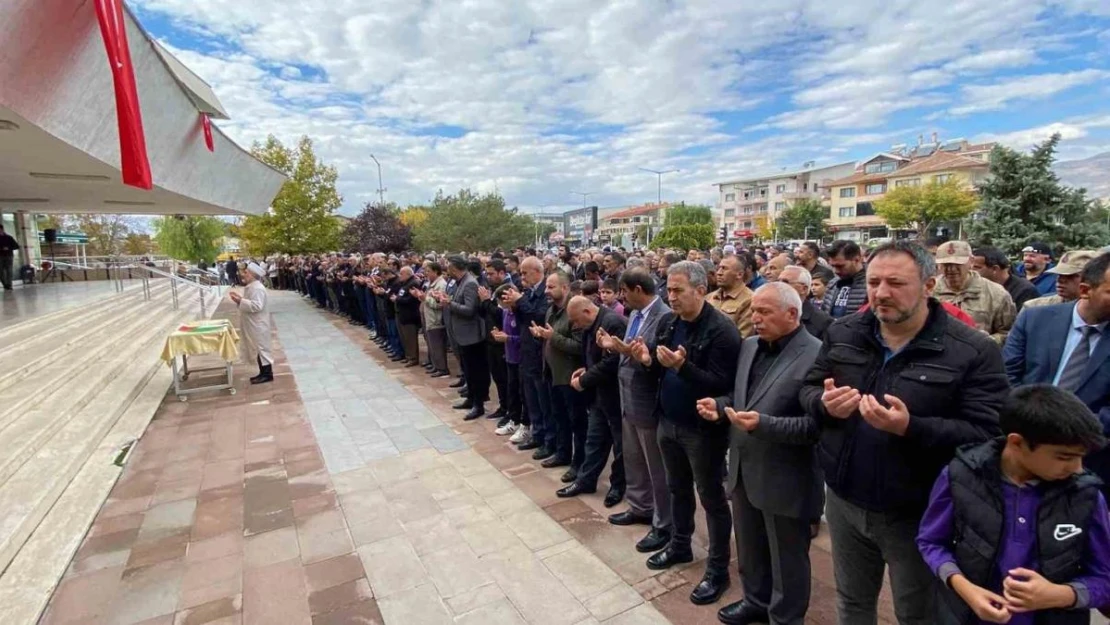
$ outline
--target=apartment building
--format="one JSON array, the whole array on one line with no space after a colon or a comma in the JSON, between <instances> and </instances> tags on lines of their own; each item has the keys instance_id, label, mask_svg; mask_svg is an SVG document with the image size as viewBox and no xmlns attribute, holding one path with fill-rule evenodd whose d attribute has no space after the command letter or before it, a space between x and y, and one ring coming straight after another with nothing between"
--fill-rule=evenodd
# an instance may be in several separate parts
<instances>
[{"instance_id":1,"label":"apartment building","mask_svg":"<svg viewBox=\"0 0 1110 625\"><path fill-rule=\"evenodd\" d=\"M649 226L649 237L658 233L662 227L665 216L671 205L670 203L650 203L642 205L630 207L599 217L597 233L597 241L602 244L610 244L616 242L619 236L621 245L627 248L633 247L632 236L643 226ZM636 241L642 245L646 241Z\"/></svg>"},{"instance_id":2,"label":"apartment building","mask_svg":"<svg viewBox=\"0 0 1110 625\"><path fill-rule=\"evenodd\" d=\"M898 237L874 211L874 203L892 189L903 186L915 186L954 179L970 187L988 174L990 153L995 144L971 144L961 138L940 143L934 134L932 143L921 143L913 148L897 145L860 163L853 173L829 183L829 214L828 225L835 238L853 240L862 243L876 238Z\"/></svg>"},{"instance_id":3,"label":"apartment building","mask_svg":"<svg viewBox=\"0 0 1110 625\"><path fill-rule=\"evenodd\" d=\"M719 196L717 210L718 227L725 228L729 239L749 239L757 236L761 225L774 222L782 212L796 201L803 199L823 199L827 191L827 182L851 175L855 169L855 161L839 163L818 167L812 160L796 171L785 170L775 173L717 183Z\"/></svg>"}]
</instances>

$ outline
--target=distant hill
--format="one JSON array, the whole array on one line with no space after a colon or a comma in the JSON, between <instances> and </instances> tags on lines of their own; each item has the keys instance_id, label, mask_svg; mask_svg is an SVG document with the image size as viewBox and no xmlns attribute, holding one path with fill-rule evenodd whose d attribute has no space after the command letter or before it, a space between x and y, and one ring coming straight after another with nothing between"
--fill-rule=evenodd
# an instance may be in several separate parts
<instances>
[{"instance_id":1,"label":"distant hill","mask_svg":"<svg viewBox=\"0 0 1110 625\"><path fill-rule=\"evenodd\" d=\"M1061 181L1070 186L1087 188L1089 196L1097 198L1110 198L1110 151L1084 159L1069 161L1060 161L1056 163L1055 170Z\"/></svg>"}]
</instances>

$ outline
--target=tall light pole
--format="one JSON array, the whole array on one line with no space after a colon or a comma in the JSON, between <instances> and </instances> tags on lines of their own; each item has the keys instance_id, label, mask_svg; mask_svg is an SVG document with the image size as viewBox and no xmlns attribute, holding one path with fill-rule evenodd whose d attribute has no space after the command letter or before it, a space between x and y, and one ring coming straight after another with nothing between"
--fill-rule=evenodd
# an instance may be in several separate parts
<instances>
[{"instance_id":1,"label":"tall light pole","mask_svg":"<svg viewBox=\"0 0 1110 625\"><path fill-rule=\"evenodd\" d=\"M670 173L675 173L681 171L677 169L667 170L655 170L641 167L637 169L647 172L652 173L657 175L657 180L658 184L657 191L657 205L661 206L661 180L663 175Z\"/></svg>"},{"instance_id":2,"label":"tall light pole","mask_svg":"<svg viewBox=\"0 0 1110 625\"><path fill-rule=\"evenodd\" d=\"M579 195L582 199L582 207L585 208L586 206L586 197L594 194L596 192L582 192L572 191L571 194Z\"/></svg>"},{"instance_id":3,"label":"tall light pole","mask_svg":"<svg viewBox=\"0 0 1110 625\"><path fill-rule=\"evenodd\" d=\"M384 206L384 193L386 190L382 183L382 175L380 162L376 158L372 153L370 157L376 164L377 166L379 182L379 188L377 189L379 196L379 206Z\"/></svg>"}]
</instances>

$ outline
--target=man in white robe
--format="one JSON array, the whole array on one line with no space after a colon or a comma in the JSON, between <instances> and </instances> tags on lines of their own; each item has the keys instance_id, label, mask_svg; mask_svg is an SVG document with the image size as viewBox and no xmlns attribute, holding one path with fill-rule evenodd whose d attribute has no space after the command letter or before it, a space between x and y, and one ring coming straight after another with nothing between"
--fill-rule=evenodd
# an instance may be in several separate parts
<instances>
[{"instance_id":1,"label":"man in white robe","mask_svg":"<svg viewBox=\"0 0 1110 625\"><path fill-rule=\"evenodd\" d=\"M261 280L265 277L265 271L258 263L250 262L244 277L246 285L242 294L233 291L229 296L236 304L241 314L241 329L248 352L255 355L259 368L259 374L249 380L253 384L267 383L273 381L272 363L272 341L269 310L267 304L267 291Z\"/></svg>"}]
</instances>

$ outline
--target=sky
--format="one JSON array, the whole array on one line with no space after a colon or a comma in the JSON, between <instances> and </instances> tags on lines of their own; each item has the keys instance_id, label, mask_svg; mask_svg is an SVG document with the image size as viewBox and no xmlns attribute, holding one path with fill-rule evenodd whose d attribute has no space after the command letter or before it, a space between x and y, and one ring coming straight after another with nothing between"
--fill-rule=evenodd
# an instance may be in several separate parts
<instances>
[{"instance_id":1,"label":"sky","mask_svg":"<svg viewBox=\"0 0 1110 625\"><path fill-rule=\"evenodd\" d=\"M662 177L662 201L716 202L715 182L797 168L810 159L820 165L865 159L898 143L913 143L936 132L941 139L996 140L1022 150L1056 132L1063 134L1062 159L1083 158L1110 150L1110 0L837 0L769 0L765 2L702 0L278 0L130 0L142 25L212 86L232 119L215 123L244 147L272 133L288 145L305 133L314 140L321 158L337 167L346 215L377 199L378 175L371 153L380 161L386 200L404 205L426 203L440 190L496 191L522 210L560 212L586 203L606 207L656 201L657 176L639 169L678 170Z\"/></svg>"}]
</instances>

